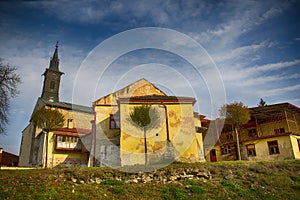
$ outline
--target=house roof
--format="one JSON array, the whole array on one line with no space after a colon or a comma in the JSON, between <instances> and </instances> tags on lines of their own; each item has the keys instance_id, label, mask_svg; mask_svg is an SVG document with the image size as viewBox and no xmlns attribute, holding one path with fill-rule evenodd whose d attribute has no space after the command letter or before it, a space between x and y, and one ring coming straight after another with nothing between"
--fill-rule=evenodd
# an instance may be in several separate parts
<instances>
[{"instance_id":1,"label":"house roof","mask_svg":"<svg viewBox=\"0 0 300 200\"><path fill-rule=\"evenodd\" d=\"M93 113L93 111L92 107L85 106L73 104L71 103L64 102L58 101L60 102L52 101L48 101L41 98L38 99L41 101L46 105L52 107L62 108L70 110L74 110L87 113Z\"/></svg>"},{"instance_id":2,"label":"house roof","mask_svg":"<svg viewBox=\"0 0 300 200\"><path fill-rule=\"evenodd\" d=\"M74 128L62 128L56 131L54 131L55 136L56 135L66 136L81 137L79 136L87 135L91 133L91 130L90 129Z\"/></svg>"},{"instance_id":3,"label":"house roof","mask_svg":"<svg viewBox=\"0 0 300 200\"><path fill-rule=\"evenodd\" d=\"M191 97L187 97L169 96L164 96L152 95L148 95L150 96L145 96L126 98L119 98L119 102L122 103L141 103L139 102L156 103L162 102L166 103L167 102L172 103L176 102L181 103L193 103L193 105L196 101L196 99Z\"/></svg>"},{"instance_id":4,"label":"house roof","mask_svg":"<svg viewBox=\"0 0 300 200\"><path fill-rule=\"evenodd\" d=\"M285 110L287 110L298 113L300 114L300 108L299 108L296 106L289 103L278 103L280 104L266 105L268 106L256 107L250 108L251 115L254 115L256 118L261 119L268 118L273 117L271 118L277 117L282 114Z\"/></svg>"}]
</instances>

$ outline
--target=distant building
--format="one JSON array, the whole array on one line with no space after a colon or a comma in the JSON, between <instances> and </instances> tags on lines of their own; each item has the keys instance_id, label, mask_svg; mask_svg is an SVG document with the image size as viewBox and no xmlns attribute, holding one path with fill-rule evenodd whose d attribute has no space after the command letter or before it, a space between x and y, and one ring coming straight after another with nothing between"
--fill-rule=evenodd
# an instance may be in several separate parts
<instances>
[{"instance_id":1,"label":"distant building","mask_svg":"<svg viewBox=\"0 0 300 200\"><path fill-rule=\"evenodd\" d=\"M241 153L242 160L271 160L294 159L300 159L300 108L297 107L289 103L279 103L281 104L267 105L268 106L250 108L251 119L247 124L243 125L239 133ZM236 136L232 129L231 125L225 124L222 132L219 138L215 138L215 145L210 149L206 149L206 159L211 162L220 161L235 160L237 159Z\"/></svg>"},{"instance_id":2,"label":"distant building","mask_svg":"<svg viewBox=\"0 0 300 200\"><path fill-rule=\"evenodd\" d=\"M9 167L14 166L18 166L19 156L13 154L2 150L4 149L2 148L0 148L0 166L7 166Z\"/></svg>"}]
</instances>

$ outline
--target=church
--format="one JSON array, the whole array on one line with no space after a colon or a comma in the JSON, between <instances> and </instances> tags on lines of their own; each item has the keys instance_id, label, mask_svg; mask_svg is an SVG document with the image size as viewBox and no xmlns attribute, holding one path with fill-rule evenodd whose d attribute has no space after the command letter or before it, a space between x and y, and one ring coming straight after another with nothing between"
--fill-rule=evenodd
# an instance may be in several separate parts
<instances>
[{"instance_id":1,"label":"church","mask_svg":"<svg viewBox=\"0 0 300 200\"><path fill-rule=\"evenodd\" d=\"M197 99L189 97L181 97L169 96L146 79L141 79L119 90L91 102L91 107L74 104L60 101L59 96L60 81L63 74L59 69L58 44L48 66L43 74L44 80L41 97L38 98L33 112L43 107L57 110L65 116L64 126L60 129L51 131L47 133L36 126L30 118L29 123L22 132L22 138L20 152L19 166L36 167L55 167L60 165L71 166L126 166L140 164L157 164L163 162L200 162L205 161L203 149L203 142L201 130L201 116L192 109ZM143 127L136 125L131 116L135 109L144 106L149 106L151 123Z\"/></svg>"},{"instance_id":2,"label":"church","mask_svg":"<svg viewBox=\"0 0 300 200\"><path fill-rule=\"evenodd\" d=\"M30 167L34 166L41 167L54 167L61 164L72 165L87 165L89 158L89 152L82 143L82 138L84 138L91 134L91 122L93 119L93 111L91 107L76 105L66 102L59 101L59 93L61 77L64 73L59 70L58 46L57 44L49 66L45 71L43 75L44 77L44 82L41 97L38 98L33 112L43 107L51 109L56 109L64 115L65 119L64 127L59 130L50 132L47 138L45 132L37 127L30 119L29 123L26 128L22 132L22 136L20 152L19 166L25 166ZM82 120L81 120L80 124L75 124L74 119L74 115L80 115Z\"/></svg>"}]
</instances>

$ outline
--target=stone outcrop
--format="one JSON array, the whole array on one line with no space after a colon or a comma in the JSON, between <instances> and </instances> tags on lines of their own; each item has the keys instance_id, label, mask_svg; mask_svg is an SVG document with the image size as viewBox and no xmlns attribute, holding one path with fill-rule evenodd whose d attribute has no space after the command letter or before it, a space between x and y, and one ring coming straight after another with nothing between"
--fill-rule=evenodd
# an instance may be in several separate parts
<instances>
[{"instance_id":1,"label":"stone outcrop","mask_svg":"<svg viewBox=\"0 0 300 200\"><path fill-rule=\"evenodd\" d=\"M67 179L74 183L81 184L90 184L95 183L99 184L108 180L121 181L125 183L152 183L150 182L157 183L171 183L179 181L183 181L187 179L192 179L201 181L205 182L213 177L208 169L192 168L160 169L153 172L141 172L137 173L119 172L114 173L108 172L100 175L94 174L90 176L85 178L83 181L82 178L77 178L77 176L73 174L68 174L71 175Z\"/></svg>"}]
</instances>

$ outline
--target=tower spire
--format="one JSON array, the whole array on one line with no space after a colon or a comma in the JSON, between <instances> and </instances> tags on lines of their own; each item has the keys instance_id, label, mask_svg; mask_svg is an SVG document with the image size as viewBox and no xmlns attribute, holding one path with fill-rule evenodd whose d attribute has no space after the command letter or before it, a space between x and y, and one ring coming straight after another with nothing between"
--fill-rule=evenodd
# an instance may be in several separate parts
<instances>
[{"instance_id":1,"label":"tower spire","mask_svg":"<svg viewBox=\"0 0 300 200\"><path fill-rule=\"evenodd\" d=\"M56 71L59 71L59 65L58 50L58 40L56 43L56 46L52 59L51 58L49 69Z\"/></svg>"},{"instance_id":2,"label":"tower spire","mask_svg":"<svg viewBox=\"0 0 300 200\"><path fill-rule=\"evenodd\" d=\"M51 57L49 68L46 68L46 70L43 75L44 75L44 82L43 89L41 97L42 98L46 100L59 101L59 90L61 75L65 73L59 71L59 67L58 48L58 43L57 41L56 46L52 59Z\"/></svg>"}]
</instances>

